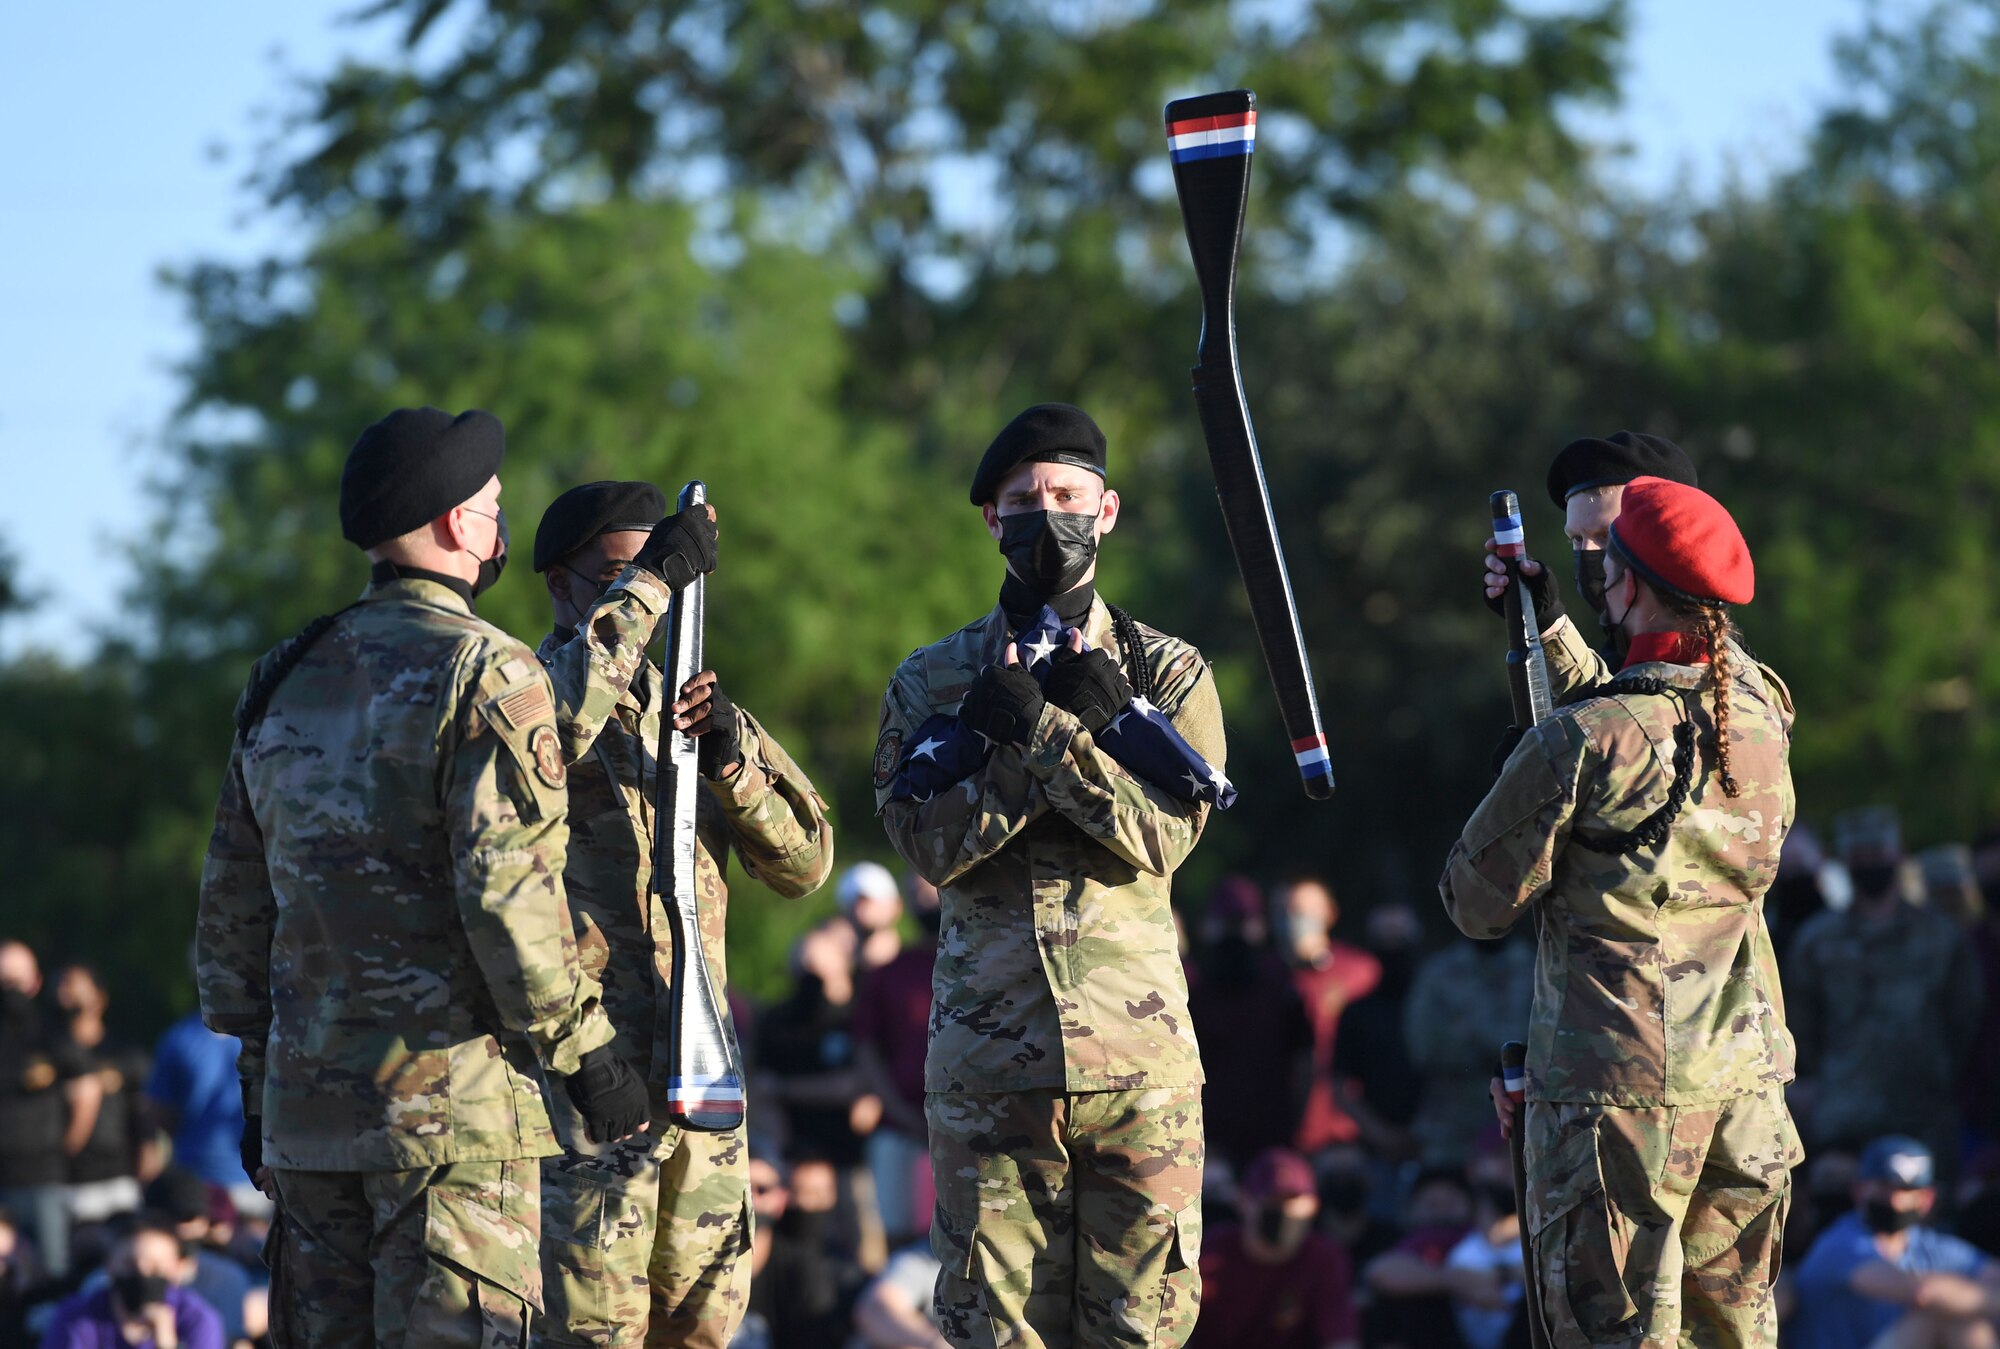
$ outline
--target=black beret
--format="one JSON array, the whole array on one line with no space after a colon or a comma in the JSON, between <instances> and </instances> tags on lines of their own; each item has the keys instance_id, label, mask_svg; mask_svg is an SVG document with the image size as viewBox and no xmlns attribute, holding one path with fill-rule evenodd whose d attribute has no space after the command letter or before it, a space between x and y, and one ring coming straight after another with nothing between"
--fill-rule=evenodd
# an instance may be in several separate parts
<instances>
[{"instance_id":1,"label":"black beret","mask_svg":"<svg viewBox=\"0 0 2000 1349\"><path fill-rule=\"evenodd\" d=\"M1029 408L1012 420L999 434L985 452L972 481L970 496L973 505L984 505L994 500L1000 482L1018 465L1033 461L1056 462L1087 468L1104 478L1106 471L1106 440L1101 430L1089 416L1076 407L1061 403L1044 403Z\"/></svg>"},{"instance_id":2,"label":"black beret","mask_svg":"<svg viewBox=\"0 0 2000 1349\"><path fill-rule=\"evenodd\" d=\"M614 530L650 530L668 511L661 489L648 482L603 480L575 487L559 495L546 510L535 533L532 568L540 573L577 551L599 535Z\"/></svg>"},{"instance_id":3,"label":"black beret","mask_svg":"<svg viewBox=\"0 0 2000 1349\"><path fill-rule=\"evenodd\" d=\"M1605 486L1625 484L1641 476L1653 476L1699 488L1693 461L1676 444L1660 436L1621 430L1605 438L1589 437L1571 441L1556 456L1548 472L1547 485L1550 498L1558 509L1565 509L1568 498L1577 492Z\"/></svg>"},{"instance_id":4,"label":"black beret","mask_svg":"<svg viewBox=\"0 0 2000 1349\"><path fill-rule=\"evenodd\" d=\"M344 538L365 550L416 529L475 496L499 470L505 453L502 423L490 413L474 409L454 416L437 408L397 409L365 430L348 453L340 480L340 516Z\"/></svg>"}]
</instances>

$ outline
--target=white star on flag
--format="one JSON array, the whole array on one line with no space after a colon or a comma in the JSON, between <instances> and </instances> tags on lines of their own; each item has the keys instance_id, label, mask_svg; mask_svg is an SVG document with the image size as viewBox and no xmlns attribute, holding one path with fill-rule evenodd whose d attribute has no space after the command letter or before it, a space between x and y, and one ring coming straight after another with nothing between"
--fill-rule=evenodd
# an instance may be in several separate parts
<instances>
[{"instance_id":1,"label":"white star on flag","mask_svg":"<svg viewBox=\"0 0 2000 1349\"><path fill-rule=\"evenodd\" d=\"M1216 789L1218 794L1226 792L1231 788L1231 783L1220 769L1211 767L1209 781Z\"/></svg>"},{"instance_id":2,"label":"white star on flag","mask_svg":"<svg viewBox=\"0 0 2000 1349\"><path fill-rule=\"evenodd\" d=\"M1034 655L1029 664L1038 664L1048 659L1058 644L1050 636L1045 633L1040 640L1026 644L1026 649Z\"/></svg>"},{"instance_id":3,"label":"white star on flag","mask_svg":"<svg viewBox=\"0 0 2000 1349\"><path fill-rule=\"evenodd\" d=\"M936 751L945 747L945 742L940 741L933 738L927 738L912 749L912 758L928 758L936 762Z\"/></svg>"},{"instance_id":4,"label":"white star on flag","mask_svg":"<svg viewBox=\"0 0 2000 1349\"><path fill-rule=\"evenodd\" d=\"M1135 695L1131 703L1131 707L1136 710L1144 717L1152 714L1158 710L1145 696Z\"/></svg>"},{"instance_id":5,"label":"white star on flag","mask_svg":"<svg viewBox=\"0 0 2000 1349\"><path fill-rule=\"evenodd\" d=\"M1132 713L1128 710L1121 710L1114 718L1106 729L1106 733L1116 733L1120 731L1122 724Z\"/></svg>"},{"instance_id":6,"label":"white star on flag","mask_svg":"<svg viewBox=\"0 0 2000 1349\"><path fill-rule=\"evenodd\" d=\"M1182 775L1187 782L1192 793L1199 793L1205 785L1203 780L1191 771L1186 771Z\"/></svg>"}]
</instances>

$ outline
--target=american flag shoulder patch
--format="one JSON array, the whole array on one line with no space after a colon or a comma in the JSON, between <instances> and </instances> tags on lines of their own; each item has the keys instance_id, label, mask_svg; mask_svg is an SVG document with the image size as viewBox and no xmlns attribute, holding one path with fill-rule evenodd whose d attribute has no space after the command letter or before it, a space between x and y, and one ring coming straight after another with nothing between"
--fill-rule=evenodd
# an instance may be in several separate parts
<instances>
[{"instance_id":1,"label":"american flag shoulder patch","mask_svg":"<svg viewBox=\"0 0 2000 1349\"><path fill-rule=\"evenodd\" d=\"M553 719L553 706L547 690L541 681L537 680L502 693L493 700L491 705L510 729L521 730Z\"/></svg>"}]
</instances>

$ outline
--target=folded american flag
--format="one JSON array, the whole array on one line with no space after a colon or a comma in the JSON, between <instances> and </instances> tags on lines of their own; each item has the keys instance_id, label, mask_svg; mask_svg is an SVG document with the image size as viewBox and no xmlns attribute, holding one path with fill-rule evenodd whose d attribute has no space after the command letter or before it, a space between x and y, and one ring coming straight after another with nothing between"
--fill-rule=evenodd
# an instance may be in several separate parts
<instances>
[{"instance_id":1,"label":"folded american flag","mask_svg":"<svg viewBox=\"0 0 2000 1349\"><path fill-rule=\"evenodd\" d=\"M1134 775L1181 800L1206 802L1225 810L1235 803L1237 792L1221 771L1212 767L1175 729L1166 715L1144 697L1134 697L1094 739L1095 744ZM891 790L891 799L925 801L967 779L987 763L993 743L965 727L956 714L936 714L921 724L905 748ZM1035 621L1016 639L1022 663L1045 686L1055 652L1067 644L1072 630L1063 626L1052 608L1045 606Z\"/></svg>"}]
</instances>

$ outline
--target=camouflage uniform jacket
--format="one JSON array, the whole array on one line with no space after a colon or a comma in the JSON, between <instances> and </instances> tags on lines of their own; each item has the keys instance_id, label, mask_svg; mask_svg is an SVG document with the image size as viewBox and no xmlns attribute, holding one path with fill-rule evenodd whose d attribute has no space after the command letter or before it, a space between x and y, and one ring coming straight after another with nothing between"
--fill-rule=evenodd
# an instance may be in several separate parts
<instances>
[{"instance_id":1,"label":"camouflage uniform jacket","mask_svg":"<svg viewBox=\"0 0 2000 1349\"><path fill-rule=\"evenodd\" d=\"M1494 1119L1487 1085L1501 1040L1525 1038L1529 1019L1536 952L1529 941L1509 939L1497 948L1459 941L1427 958L1416 972L1404 1008L1404 1034L1410 1062L1422 1077L1422 1094L1410 1127L1427 1163L1460 1164L1470 1158L1481 1133Z\"/></svg>"},{"instance_id":2,"label":"camouflage uniform jacket","mask_svg":"<svg viewBox=\"0 0 2000 1349\"><path fill-rule=\"evenodd\" d=\"M1654 677L1680 692L1590 697L1565 707L1525 736L1452 850L1440 890L1460 930L1479 939L1502 935L1533 905L1540 939L1527 1063L1529 1099L1638 1107L1697 1104L1743 1097L1791 1079L1794 1059L1763 904L1795 806L1788 762L1792 704L1776 675L1744 658L1732 662L1732 761L1741 796L1725 796L1713 754L1706 667L1653 662L1630 666L1620 677ZM1624 854L1593 851L1579 843L1632 829L1665 805L1672 782L1673 732L1686 702L1696 730L1695 779L1664 843Z\"/></svg>"},{"instance_id":3,"label":"camouflage uniform jacket","mask_svg":"<svg viewBox=\"0 0 2000 1349\"><path fill-rule=\"evenodd\" d=\"M473 615L457 592L427 579L377 583L315 643L232 748L202 879L197 934L198 979L206 1024L242 1040L239 1066L251 1110L261 1105L269 1161L302 1170L393 1170L547 1155L558 1150L541 1093L542 1067L567 1075L583 1053L613 1038L593 980L581 973L561 879L567 843L566 796L548 682L527 648ZM276 651L261 660L250 686L256 688Z\"/></svg>"},{"instance_id":4,"label":"camouflage uniform jacket","mask_svg":"<svg viewBox=\"0 0 2000 1349\"><path fill-rule=\"evenodd\" d=\"M610 948L602 974L604 1006L617 1030L617 1049L653 1088L655 1117L665 1119L667 996L672 966L672 924L651 886L657 781L654 760L666 696L664 675L644 651L672 595L663 582L632 567L611 586L573 637L551 632L537 651L555 687L556 723L569 773L571 843L563 881L579 920L600 929ZM748 874L789 898L809 894L825 880L833 861L832 832L823 803L806 776L770 734L740 707L737 711L742 762L734 774L710 783L698 802L696 863L704 950L717 981L726 981L725 926L728 899L722 868L732 842Z\"/></svg>"},{"instance_id":5,"label":"camouflage uniform jacket","mask_svg":"<svg viewBox=\"0 0 2000 1349\"><path fill-rule=\"evenodd\" d=\"M1045 1088L1074 1092L1194 1085L1203 1081L1170 902L1171 877L1200 837L1209 807L1177 800L1135 777L1095 745L1075 716L1049 703L1025 746L999 745L976 775L925 802L889 800L894 771L910 734L933 714L954 712L979 671L1000 659L1011 633L998 606L987 617L905 659L886 690L875 767L877 803L892 843L917 872L940 887L942 911L925 1086L931 1092L989 1093ZM1195 647L1141 625L1154 702L1211 767L1224 769L1224 733L1212 676ZM1109 611L1098 598L1082 626L1086 641L1124 663Z\"/></svg>"},{"instance_id":6,"label":"camouflage uniform jacket","mask_svg":"<svg viewBox=\"0 0 2000 1349\"><path fill-rule=\"evenodd\" d=\"M1889 921L1871 924L1855 911L1819 913L1803 926L1788 951L1785 970L1799 992L1792 1009L1801 1075L1819 1083L1811 1119L1815 1137L1862 1139L1955 1118L1960 1071L1976 1031L1982 1004L1982 982L1975 948L1955 921L1934 910L1904 905Z\"/></svg>"}]
</instances>

